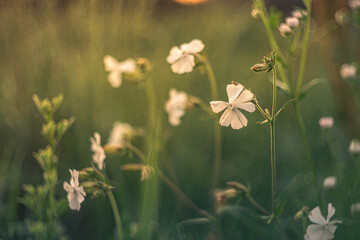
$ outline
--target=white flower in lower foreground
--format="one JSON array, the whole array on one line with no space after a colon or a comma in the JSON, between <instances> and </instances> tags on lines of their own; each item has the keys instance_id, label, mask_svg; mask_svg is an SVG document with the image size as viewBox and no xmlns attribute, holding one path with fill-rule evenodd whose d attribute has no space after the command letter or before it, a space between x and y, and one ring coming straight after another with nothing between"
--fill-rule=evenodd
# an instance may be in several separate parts
<instances>
[{"instance_id":1,"label":"white flower in lower foreground","mask_svg":"<svg viewBox=\"0 0 360 240\"><path fill-rule=\"evenodd\" d=\"M113 145L120 145L124 143L129 141L137 134L135 130L131 125L127 123L123 123L118 121L116 121L113 123L113 127L110 133L109 139L108 140L108 144Z\"/></svg>"},{"instance_id":2,"label":"white flower in lower foreground","mask_svg":"<svg viewBox=\"0 0 360 240\"><path fill-rule=\"evenodd\" d=\"M248 122L245 116L241 113L239 109L245 110L249 112L255 112L255 104L251 102L254 98L254 96L252 92L246 89L240 84L227 84L227 93L229 102L219 101L214 101L210 102L211 107L214 112L218 113L226 109L220 119L219 123L223 126L228 126L231 124L232 129L240 129L245 126L246 127Z\"/></svg>"},{"instance_id":3,"label":"white flower in lower foreground","mask_svg":"<svg viewBox=\"0 0 360 240\"><path fill-rule=\"evenodd\" d=\"M334 120L333 117L326 116L319 119L319 126L323 129L328 129L332 128L334 124Z\"/></svg>"},{"instance_id":4,"label":"white flower in lower foreground","mask_svg":"<svg viewBox=\"0 0 360 240\"><path fill-rule=\"evenodd\" d=\"M184 92L180 91L176 91L178 90L172 88L169 92L169 99L165 104L165 109L168 114L168 119L170 124L174 126L178 126L181 122L180 118L185 114L185 110L188 104L188 95Z\"/></svg>"},{"instance_id":5,"label":"white flower in lower foreground","mask_svg":"<svg viewBox=\"0 0 360 240\"><path fill-rule=\"evenodd\" d=\"M86 194L82 186L79 186L79 182L78 177L79 179L79 173L78 171L74 169L74 170L69 169L70 173L71 173L70 184L68 182L64 182L63 186L64 188L67 192L67 198L69 203L69 207L73 210L80 210L80 206L83 201L84 201Z\"/></svg>"},{"instance_id":6,"label":"white flower in lower foreground","mask_svg":"<svg viewBox=\"0 0 360 240\"><path fill-rule=\"evenodd\" d=\"M125 61L119 62L113 57L108 55L104 57L104 61L105 69L109 73L108 78L108 80L112 87L117 88L121 86L122 82L122 74L125 73L134 73L136 70L136 61L133 59L126 59Z\"/></svg>"},{"instance_id":7,"label":"white flower in lower foreground","mask_svg":"<svg viewBox=\"0 0 360 240\"><path fill-rule=\"evenodd\" d=\"M170 65L171 63L171 70L175 73L180 74L192 72L193 68L195 65L195 58L194 54L196 54L200 52L204 49L205 46L201 40L195 39L189 43L185 43L183 44L179 47L175 46L171 48L169 54L166 59L166 60Z\"/></svg>"},{"instance_id":8,"label":"white flower in lower foreground","mask_svg":"<svg viewBox=\"0 0 360 240\"><path fill-rule=\"evenodd\" d=\"M94 137L90 137L91 147L91 151L93 151L92 159L97 165L100 170L102 170L104 166L104 160L106 157L105 152L102 146L101 145L101 137L99 133L95 132L94 135Z\"/></svg>"},{"instance_id":9,"label":"white flower in lower foreground","mask_svg":"<svg viewBox=\"0 0 360 240\"><path fill-rule=\"evenodd\" d=\"M331 189L335 187L336 186L337 178L334 176L328 176L330 177L326 177L323 182L323 187L326 189Z\"/></svg>"},{"instance_id":10,"label":"white flower in lower foreground","mask_svg":"<svg viewBox=\"0 0 360 240\"><path fill-rule=\"evenodd\" d=\"M354 78L356 76L357 70L355 66L348 64L343 64L341 67L340 71L340 75L343 79L347 79Z\"/></svg>"},{"instance_id":11,"label":"white flower in lower foreground","mask_svg":"<svg viewBox=\"0 0 360 240\"><path fill-rule=\"evenodd\" d=\"M328 214L326 220L322 215L319 207L317 207L310 212L309 217L310 221L314 223L308 226L304 238L306 240L329 240L334 238L334 234L336 230L337 226L334 224L339 224L343 222L341 221L335 220L330 222L330 218L334 215L335 211L335 209L331 203L329 203L328 206Z\"/></svg>"}]
</instances>

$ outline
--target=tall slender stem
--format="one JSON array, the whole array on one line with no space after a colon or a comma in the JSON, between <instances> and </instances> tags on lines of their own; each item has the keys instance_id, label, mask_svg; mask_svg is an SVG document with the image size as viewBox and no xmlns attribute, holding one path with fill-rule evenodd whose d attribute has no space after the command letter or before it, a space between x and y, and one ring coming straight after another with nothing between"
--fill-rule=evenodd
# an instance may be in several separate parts
<instances>
[{"instance_id":1,"label":"tall slender stem","mask_svg":"<svg viewBox=\"0 0 360 240\"><path fill-rule=\"evenodd\" d=\"M273 68L273 92L272 109L270 125L271 146L271 166L272 178L271 176L272 182L272 192L271 211L273 215L275 212L275 208L276 186L276 166L275 145L275 123L276 115L275 117L276 111L276 96L277 92L276 81L276 68Z\"/></svg>"},{"instance_id":2,"label":"tall slender stem","mask_svg":"<svg viewBox=\"0 0 360 240\"><path fill-rule=\"evenodd\" d=\"M115 221L117 236L118 237L117 239L121 240L125 239L123 237L123 232L120 215L119 212L116 202L116 201L112 192L110 190L106 192L110 202L112 209Z\"/></svg>"},{"instance_id":3,"label":"tall slender stem","mask_svg":"<svg viewBox=\"0 0 360 240\"><path fill-rule=\"evenodd\" d=\"M222 138L221 133L221 127L218 123L217 120L214 120L214 157L213 167L212 182L212 188L214 189L217 187L219 179L220 173L220 165L222 144L221 139ZM213 69L207 57L204 57L203 60L210 86L211 92L212 100L218 100L219 96L218 94L218 90L215 75Z\"/></svg>"}]
</instances>

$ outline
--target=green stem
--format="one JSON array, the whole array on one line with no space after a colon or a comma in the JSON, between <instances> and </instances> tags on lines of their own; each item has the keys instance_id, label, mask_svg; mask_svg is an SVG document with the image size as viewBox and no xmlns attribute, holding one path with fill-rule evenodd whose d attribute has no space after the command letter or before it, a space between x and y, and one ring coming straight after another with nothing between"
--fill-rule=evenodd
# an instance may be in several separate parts
<instances>
[{"instance_id":1,"label":"green stem","mask_svg":"<svg viewBox=\"0 0 360 240\"><path fill-rule=\"evenodd\" d=\"M270 215L270 213L264 208L253 198L249 192L247 192L246 195L247 198L250 202L252 204L262 212L262 213L266 215Z\"/></svg>"},{"instance_id":2,"label":"green stem","mask_svg":"<svg viewBox=\"0 0 360 240\"><path fill-rule=\"evenodd\" d=\"M270 122L270 127L271 145L271 183L272 187L271 198L271 213L274 214L275 212L275 206L276 188L276 167L275 148L275 127L273 122Z\"/></svg>"},{"instance_id":3,"label":"green stem","mask_svg":"<svg viewBox=\"0 0 360 240\"><path fill-rule=\"evenodd\" d=\"M221 139L222 138L221 133L221 127L218 123L216 119L214 119L214 160L213 164L212 185L213 190L217 187L219 179L220 173L220 164L222 144ZM212 67L209 61L205 55L202 59L204 64L205 69L207 74L210 86L212 100L218 100L219 98L218 89L217 87L215 75Z\"/></svg>"},{"instance_id":4,"label":"green stem","mask_svg":"<svg viewBox=\"0 0 360 240\"><path fill-rule=\"evenodd\" d=\"M326 130L324 131L326 139L331 156L333 160L332 169L333 169L335 173L338 168L337 165L339 162L336 154L334 149L334 145L333 143L330 135L329 130Z\"/></svg>"},{"instance_id":5,"label":"green stem","mask_svg":"<svg viewBox=\"0 0 360 240\"><path fill-rule=\"evenodd\" d=\"M110 202L114 216L116 228L117 236L119 240L123 240L123 231L121 223L121 219L119 213L118 207L117 206L116 201L112 192L110 190L106 192Z\"/></svg>"}]
</instances>

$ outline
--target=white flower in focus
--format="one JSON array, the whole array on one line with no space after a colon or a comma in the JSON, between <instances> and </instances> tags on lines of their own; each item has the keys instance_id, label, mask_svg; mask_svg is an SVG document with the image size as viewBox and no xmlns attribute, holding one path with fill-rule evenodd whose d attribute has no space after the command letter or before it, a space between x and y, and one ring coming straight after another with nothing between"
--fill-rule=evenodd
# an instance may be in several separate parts
<instances>
[{"instance_id":1,"label":"white flower in focus","mask_svg":"<svg viewBox=\"0 0 360 240\"><path fill-rule=\"evenodd\" d=\"M334 120L333 117L326 116L319 119L319 126L323 129L328 129L332 128L334 124Z\"/></svg>"},{"instance_id":2,"label":"white flower in focus","mask_svg":"<svg viewBox=\"0 0 360 240\"><path fill-rule=\"evenodd\" d=\"M304 238L306 240L329 240L334 238L334 234L336 230L337 226L334 224L338 224L342 222L337 220L331 221L330 222L330 218L334 215L335 211L335 209L331 203L329 203L328 206L328 214L326 220L322 215L319 207L317 207L310 212L309 217L310 221L314 223L308 226Z\"/></svg>"},{"instance_id":3,"label":"white flower in focus","mask_svg":"<svg viewBox=\"0 0 360 240\"><path fill-rule=\"evenodd\" d=\"M299 23L299 21L297 17L288 17L285 19L286 25L287 25L291 28L293 29L297 27L298 27Z\"/></svg>"},{"instance_id":4,"label":"white flower in focus","mask_svg":"<svg viewBox=\"0 0 360 240\"><path fill-rule=\"evenodd\" d=\"M168 117L169 123L174 126L178 126L181 123L180 118L185 114L185 110L188 104L188 95L184 92L180 91L176 91L178 90L172 88L169 92L169 99L166 103L165 105L165 109L169 116Z\"/></svg>"},{"instance_id":5,"label":"white flower in focus","mask_svg":"<svg viewBox=\"0 0 360 240\"><path fill-rule=\"evenodd\" d=\"M154 174L155 170L152 166L148 165L144 165L142 168L141 173L141 179L139 180L143 181L146 180L152 176Z\"/></svg>"},{"instance_id":6,"label":"white flower in focus","mask_svg":"<svg viewBox=\"0 0 360 240\"><path fill-rule=\"evenodd\" d=\"M102 170L104 166L104 160L106 157L105 152L102 146L101 145L101 137L99 133L95 132L94 135L94 137L90 137L91 147L91 151L93 151L92 159L97 165L100 170Z\"/></svg>"},{"instance_id":7,"label":"white flower in focus","mask_svg":"<svg viewBox=\"0 0 360 240\"><path fill-rule=\"evenodd\" d=\"M359 213L360 213L360 202L356 202L358 203L355 203L350 206L350 210L352 214Z\"/></svg>"},{"instance_id":8,"label":"white flower in focus","mask_svg":"<svg viewBox=\"0 0 360 240\"><path fill-rule=\"evenodd\" d=\"M171 63L171 70L175 73L180 74L192 72L193 68L195 65L195 58L194 54L196 54L200 52L204 49L205 46L201 40L195 39L189 43L185 43L180 46L180 48L176 46L172 47L170 50L169 54L166 59L166 60L170 65Z\"/></svg>"},{"instance_id":9,"label":"white flower in focus","mask_svg":"<svg viewBox=\"0 0 360 240\"><path fill-rule=\"evenodd\" d=\"M292 33L292 29L286 24L285 23L281 23L278 28L280 32L281 35L286 38L288 35Z\"/></svg>"},{"instance_id":10,"label":"white flower in focus","mask_svg":"<svg viewBox=\"0 0 360 240\"><path fill-rule=\"evenodd\" d=\"M326 189L331 189L335 187L336 186L337 178L333 176L328 176L330 177L326 177L323 182L323 187Z\"/></svg>"},{"instance_id":11,"label":"white flower in focus","mask_svg":"<svg viewBox=\"0 0 360 240\"><path fill-rule=\"evenodd\" d=\"M352 10L356 10L356 9L360 8L360 0L348 0L348 4L349 6Z\"/></svg>"},{"instance_id":12,"label":"white flower in focus","mask_svg":"<svg viewBox=\"0 0 360 240\"><path fill-rule=\"evenodd\" d=\"M236 84L227 84L227 93L229 102L219 101L214 101L210 102L211 107L214 112L218 113L226 109L220 119L219 123L223 126L228 126L231 124L232 129L240 129L245 126L246 127L248 122L245 116L238 110L241 109L245 110L249 112L255 112L255 104L251 102L254 98L254 96L252 92L246 89L240 84L234 85Z\"/></svg>"},{"instance_id":13,"label":"white flower in focus","mask_svg":"<svg viewBox=\"0 0 360 240\"><path fill-rule=\"evenodd\" d=\"M357 139L353 139L350 144L349 147L349 152L352 154L359 154L360 152L360 141Z\"/></svg>"},{"instance_id":14,"label":"white flower in focus","mask_svg":"<svg viewBox=\"0 0 360 240\"><path fill-rule=\"evenodd\" d=\"M340 75L343 79L347 79L354 78L356 76L357 70L355 66L348 64L343 64L341 67L340 71Z\"/></svg>"},{"instance_id":15,"label":"white flower in focus","mask_svg":"<svg viewBox=\"0 0 360 240\"><path fill-rule=\"evenodd\" d=\"M69 204L70 209L79 211L81 203L84 201L86 194L82 186L79 186L79 182L78 177L79 179L79 173L78 171L74 169L74 170L69 169L70 173L71 173L70 184L68 182L64 182L63 185L64 188L67 193L67 197Z\"/></svg>"},{"instance_id":16,"label":"white flower in focus","mask_svg":"<svg viewBox=\"0 0 360 240\"><path fill-rule=\"evenodd\" d=\"M108 144L113 145L120 145L124 143L125 143L131 139L137 134L135 130L131 125L127 123L124 123L117 121L113 123L113 127L110 133L109 139L108 140Z\"/></svg>"},{"instance_id":17,"label":"white flower in focus","mask_svg":"<svg viewBox=\"0 0 360 240\"><path fill-rule=\"evenodd\" d=\"M108 73L109 71L108 80L109 82L113 88L117 88L121 86L122 82L122 74L125 73L134 73L136 70L136 61L133 59L126 59L125 61L119 62L113 57L108 55L104 57L104 61L105 69Z\"/></svg>"}]
</instances>

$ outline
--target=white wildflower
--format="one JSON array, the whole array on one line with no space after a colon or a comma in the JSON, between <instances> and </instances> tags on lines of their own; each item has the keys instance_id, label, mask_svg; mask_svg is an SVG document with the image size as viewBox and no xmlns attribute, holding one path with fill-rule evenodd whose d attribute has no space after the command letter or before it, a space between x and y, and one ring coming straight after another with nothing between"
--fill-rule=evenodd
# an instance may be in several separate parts
<instances>
[{"instance_id":1,"label":"white wildflower","mask_svg":"<svg viewBox=\"0 0 360 240\"><path fill-rule=\"evenodd\" d=\"M337 182L337 178L334 176L328 176L330 177L326 177L323 182L323 187L326 189L331 189L335 187Z\"/></svg>"},{"instance_id":2,"label":"white wildflower","mask_svg":"<svg viewBox=\"0 0 360 240\"><path fill-rule=\"evenodd\" d=\"M171 63L171 70L175 73L180 74L192 72L193 68L195 65L195 58L194 54L196 54L200 52L204 49L205 46L201 40L195 39L189 43L185 43L183 44L179 47L175 46L171 48L168 56L166 60L170 65Z\"/></svg>"},{"instance_id":3,"label":"white wildflower","mask_svg":"<svg viewBox=\"0 0 360 240\"><path fill-rule=\"evenodd\" d=\"M251 12L251 14L252 18L257 19L260 13L260 12L257 8L253 8Z\"/></svg>"},{"instance_id":4,"label":"white wildflower","mask_svg":"<svg viewBox=\"0 0 360 240\"><path fill-rule=\"evenodd\" d=\"M358 10L356 9L360 8L360 0L348 0L348 4L351 9L354 10Z\"/></svg>"},{"instance_id":5,"label":"white wildflower","mask_svg":"<svg viewBox=\"0 0 360 240\"><path fill-rule=\"evenodd\" d=\"M188 95L184 92L180 91L176 91L178 90L172 88L169 92L169 99L166 103L165 105L165 109L169 116L168 117L169 123L174 126L178 126L181 122L180 118L185 114L185 110L188 104Z\"/></svg>"},{"instance_id":6,"label":"white wildflower","mask_svg":"<svg viewBox=\"0 0 360 240\"><path fill-rule=\"evenodd\" d=\"M108 80L112 87L117 88L121 86L122 82L122 77L123 73L134 73L136 70L136 61L133 59L126 59L125 61L119 62L113 57L108 55L104 57L104 61L105 69L109 73L108 78Z\"/></svg>"},{"instance_id":7,"label":"white wildflower","mask_svg":"<svg viewBox=\"0 0 360 240\"><path fill-rule=\"evenodd\" d=\"M334 123L334 121L333 117L327 116L320 118L319 121L319 125L322 129L326 130L324 129L329 129L333 127Z\"/></svg>"},{"instance_id":8,"label":"white wildflower","mask_svg":"<svg viewBox=\"0 0 360 240\"><path fill-rule=\"evenodd\" d=\"M359 154L360 152L360 141L357 139L353 139L350 144L349 147L349 152L352 154Z\"/></svg>"},{"instance_id":9,"label":"white wildflower","mask_svg":"<svg viewBox=\"0 0 360 240\"><path fill-rule=\"evenodd\" d=\"M358 203L355 203L350 206L350 210L352 214L359 213L360 213L360 202L356 202Z\"/></svg>"},{"instance_id":10,"label":"white wildflower","mask_svg":"<svg viewBox=\"0 0 360 240\"><path fill-rule=\"evenodd\" d=\"M295 9L297 10L293 10L291 13L292 16L297 18L300 19L301 19L305 16L307 16L307 11L305 10Z\"/></svg>"},{"instance_id":11,"label":"white wildflower","mask_svg":"<svg viewBox=\"0 0 360 240\"><path fill-rule=\"evenodd\" d=\"M154 174L155 170L152 166L148 165L144 165L142 168L141 173L141 179L139 180L144 181L148 179Z\"/></svg>"},{"instance_id":12,"label":"white wildflower","mask_svg":"<svg viewBox=\"0 0 360 240\"><path fill-rule=\"evenodd\" d=\"M343 79L347 79L354 78L356 76L357 70L355 66L348 64L343 64L341 67L340 71L340 75Z\"/></svg>"},{"instance_id":13,"label":"white wildflower","mask_svg":"<svg viewBox=\"0 0 360 240\"><path fill-rule=\"evenodd\" d=\"M101 145L101 137L99 133L95 132L94 135L94 137L90 137L91 147L91 151L93 151L92 159L97 165L100 170L102 170L104 166L104 160L106 157L105 152L102 146Z\"/></svg>"},{"instance_id":14,"label":"white wildflower","mask_svg":"<svg viewBox=\"0 0 360 240\"><path fill-rule=\"evenodd\" d=\"M69 207L73 210L80 210L80 206L83 201L84 201L86 194L82 186L79 186L79 182L78 177L79 179L79 173L78 171L74 169L74 170L69 169L70 173L71 173L70 184L67 182L63 182L63 186L66 192L67 190L67 198L69 203Z\"/></svg>"},{"instance_id":15,"label":"white wildflower","mask_svg":"<svg viewBox=\"0 0 360 240\"><path fill-rule=\"evenodd\" d=\"M298 27L299 23L299 21L297 17L288 17L285 19L286 25L287 25L291 28L293 29L297 27Z\"/></svg>"},{"instance_id":16,"label":"white wildflower","mask_svg":"<svg viewBox=\"0 0 360 240\"><path fill-rule=\"evenodd\" d=\"M292 33L292 29L286 24L285 23L281 23L278 28L280 32L280 34L284 37L286 37Z\"/></svg>"},{"instance_id":17,"label":"white wildflower","mask_svg":"<svg viewBox=\"0 0 360 240\"><path fill-rule=\"evenodd\" d=\"M135 129L129 124L128 123L124 123L117 121L116 120L113 124L113 127L110 133L109 139L108 140L108 144L113 145L121 145L127 142L137 135L137 133Z\"/></svg>"},{"instance_id":18,"label":"white wildflower","mask_svg":"<svg viewBox=\"0 0 360 240\"><path fill-rule=\"evenodd\" d=\"M309 217L310 221L314 223L308 226L304 238L306 240L329 240L334 238L334 234L336 230L337 226L334 224L338 224L342 222L337 220L331 221L330 222L330 218L334 215L335 211L335 209L331 203L329 203L328 206L328 214L326 220L322 215L319 207L317 207L310 212Z\"/></svg>"},{"instance_id":19,"label":"white wildflower","mask_svg":"<svg viewBox=\"0 0 360 240\"><path fill-rule=\"evenodd\" d=\"M255 104L251 102L254 98L254 96L252 92L246 89L240 84L234 85L236 84L227 84L227 93L229 102L219 101L214 101L210 102L211 107L214 112L218 113L226 109L220 119L219 123L223 126L228 126L231 124L232 129L240 129L245 126L246 127L248 122L245 116L238 110L241 109L245 110L249 112L255 112Z\"/></svg>"}]
</instances>

